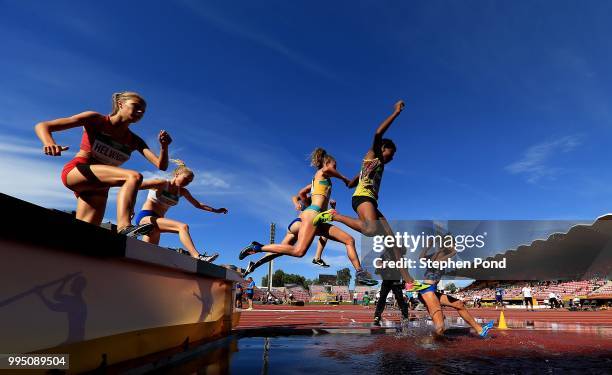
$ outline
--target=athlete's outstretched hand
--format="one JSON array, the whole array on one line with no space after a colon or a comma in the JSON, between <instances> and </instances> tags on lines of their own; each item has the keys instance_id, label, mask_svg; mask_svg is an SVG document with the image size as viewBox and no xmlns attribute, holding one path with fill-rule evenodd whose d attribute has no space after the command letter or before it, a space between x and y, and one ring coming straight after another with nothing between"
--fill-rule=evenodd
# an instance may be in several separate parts
<instances>
[{"instance_id":1,"label":"athlete's outstretched hand","mask_svg":"<svg viewBox=\"0 0 612 375\"><path fill-rule=\"evenodd\" d=\"M69 149L69 147L57 145L58 144L51 144L49 145L45 145L43 148L45 154L47 155L56 156L60 156L62 151L65 151Z\"/></svg>"},{"instance_id":2,"label":"athlete's outstretched hand","mask_svg":"<svg viewBox=\"0 0 612 375\"><path fill-rule=\"evenodd\" d=\"M172 139L169 134L165 130L161 130L158 136L158 138L159 142L162 147L167 147L172 141Z\"/></svg>"},{"instance_id":3,"label":"athlete's outstretched hand","mask_svg":"<svg viewBox=\"0 0 612 375\"><path fill-rule=\"evenodd\" d=\"M394 106L396 114L397 113L399 113L404 109L405 105L404 101L403 100L399 100Z\"/></svg>"}]
</instances>

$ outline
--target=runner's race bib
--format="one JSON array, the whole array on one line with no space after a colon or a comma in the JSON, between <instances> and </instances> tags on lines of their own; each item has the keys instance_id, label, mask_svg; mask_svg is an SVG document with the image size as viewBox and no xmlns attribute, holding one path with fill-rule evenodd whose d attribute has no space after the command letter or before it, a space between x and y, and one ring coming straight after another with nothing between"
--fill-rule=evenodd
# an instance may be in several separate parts
<instances>
[{"instance_id":1,"label":"runner's race bib","mask_svg":"<svg viewBox=\"0 0 612 375\"><path fill-rule=\"evenodd\" d=\"M132 150L128 145L125 145L114 140L110 136L100 133L96 135L95 140L91 148L91 153L94 159L101 163L106 165L119 166L128 160L130 157Z\"/></svg>"},{"instance_id":2,"label":"runner's race bib","mask_svg":"<svg viewBox=\"0 0 612 375\"><path fill-rule=\"evenodd\" d=\"M179 200L179 196L175 194L173 194L168 191L164 190L158 195L157 200L163 204L167 205L168 206L172 206L177 205Z\"/></svg>"}]
</instances>

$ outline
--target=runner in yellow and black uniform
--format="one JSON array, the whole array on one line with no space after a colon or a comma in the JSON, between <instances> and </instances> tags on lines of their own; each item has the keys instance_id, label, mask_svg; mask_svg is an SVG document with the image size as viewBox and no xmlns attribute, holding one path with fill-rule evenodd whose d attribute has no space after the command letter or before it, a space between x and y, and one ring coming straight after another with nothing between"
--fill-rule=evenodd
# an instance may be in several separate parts
<instances>
[{"instance_id":1,"label":"runner in yellow and black uniform","mask_svg":"<svg viewBox=\"0 0 612 375\"><path fill-rule=\"evenodd\" d=\"M332 209L318 214L313 221L314 226L333 221L340 222L368 237L372 237L380 234L393 236L394 232L384 216L378 209L378 196L384 170L384 165L392 161L397 148L391 139L383 138L385 133L404 108L404 102L400 100L395 104L393 113L381 123L375 132L372 145L365 155L359 176L352 180L348 187L353 187L357 181L356 189L352 199L352 206L359 217L355 218L343 215ZM417 291L428 287L411 278L406 269L400 269L401 277L408 282L413 282L413 290ZM404 249L394 248L392 257L399 259Z\"/></svg>"}]
</instances>

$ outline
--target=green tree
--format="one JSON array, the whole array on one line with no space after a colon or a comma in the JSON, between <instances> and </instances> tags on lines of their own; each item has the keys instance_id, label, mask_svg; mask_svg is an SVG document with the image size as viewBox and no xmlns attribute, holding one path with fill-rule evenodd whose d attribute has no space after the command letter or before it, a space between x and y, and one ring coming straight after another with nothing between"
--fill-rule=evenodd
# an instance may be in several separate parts
<instances>
[{"instance_id":1,"label":"green tree","mask_svg":"<svg viewBox=\"0 0 612 375\"><path fill-rule=\"evenodd\" d=\"M455 293L457 289L456 285L454 283L450 283L446 285L444 289L447 291L449 291L451 293Z\"/></svg>"},{"instance_id":2,"label":"green tree","mask_svg":"<svg viewBox=\"0 0 612 375\"><path fill-rule=\"evenodd\" d=\"M308 280L303 276L295 274L290 274L286 273L280 269L277 269L272 276L272 287L282 287L288 284L296 284L301 286L306 289L309 289L309 285L311 285L313 281ZM267 288L268 282L268 276L266 275L262 277L262 286Z\"/></svg>"},{"instance_id":3,"label":"green tree","mask_svg":"<svg viewBox=\"0 0 612 375\"><path fill-rule=\"evenodd\" d=\"M349 268L345 268L338 271L337 272L337 285L343 286L347 286L350 284L351 276L350 270Z\"/></svg>"},{"instance_id":4,"label":"green tree","mask_svg":"<svg viewBox=\"0 0 612 375\"><path fill-rule=\"evenodd\" d=\"M272 287L282 287L284 286L285 276L286 275L283 270L277 269L272 276Z\"/></svg>"}]
</instances>

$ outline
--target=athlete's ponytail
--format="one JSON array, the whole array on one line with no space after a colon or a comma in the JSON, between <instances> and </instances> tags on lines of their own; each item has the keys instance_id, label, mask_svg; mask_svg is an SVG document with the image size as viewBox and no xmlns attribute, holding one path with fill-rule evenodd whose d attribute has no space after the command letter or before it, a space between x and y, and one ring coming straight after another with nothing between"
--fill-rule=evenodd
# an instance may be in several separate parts
<instances>
[{"instance_id":1,"label":"athlete's ponytail","mask_svg":"<svg viewBox=\"0 0 612 375\"><path fill-rule=\"evenodd\" d=\"M192 170L186 166L185 162L179 159L170 159L170 161L177 165L173 172L173 176L175 177L181 174L191 175L193 176L194 174Z\"/></svg>"},{"instance_id":2,"label":"athlete's ponytail","mask_svg":"<svg viewBox=\"0 0 612 375\"><path fill-rule=\"evenodd\" d=\"M140 94L134 92L124 91L126 92L112 93L112 107L111 116L116 114L119 110L119 103L122 103L130 99L139 99L146 107L146 102Z\"/></svg>"},{"instance_id":3,"label":"athlete's ponytail","mask_svg":"<svg viewBox=\"0 0 612 375\"><path fill-rule=\"evenodd\" d=\"M321 169L327 162L331 161L335 161L336 160L332 156L327 153L325 149L321 148L316 148L311 154L310 156L311 166L316 167L314 168Z\"/></svg>"}]
</instances>

